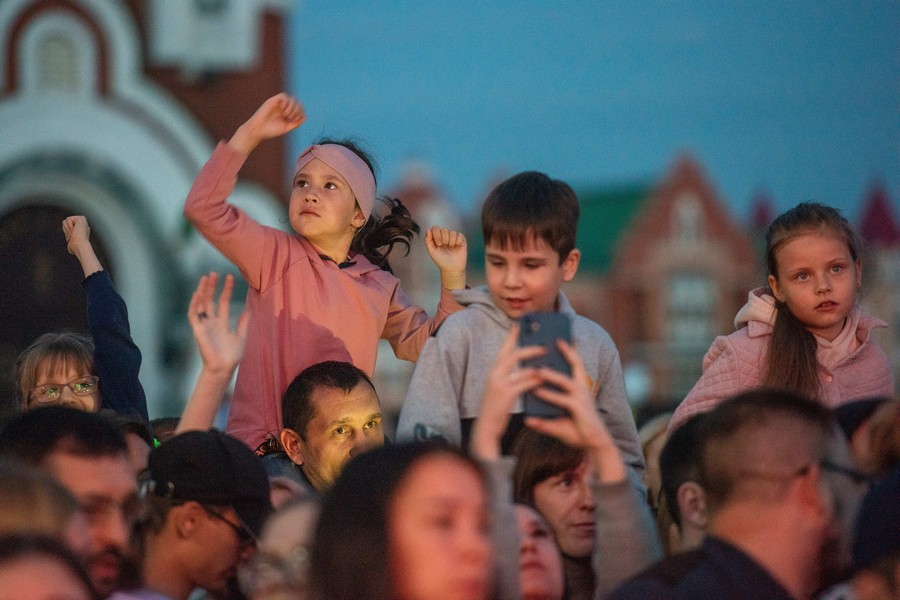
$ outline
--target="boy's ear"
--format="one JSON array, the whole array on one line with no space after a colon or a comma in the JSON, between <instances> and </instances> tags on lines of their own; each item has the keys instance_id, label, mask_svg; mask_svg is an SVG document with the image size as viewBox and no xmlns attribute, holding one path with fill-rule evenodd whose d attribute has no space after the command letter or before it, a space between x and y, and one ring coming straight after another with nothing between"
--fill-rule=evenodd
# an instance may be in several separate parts
<instances>
[{"instance_id":1,"label":"boy's ear","mask_svg":"<svg viewBox=\"0 0 900 600\"><path fill-rule=\"evenodd\" d=\"M562 263L563 275L563 281L571 281L574 277L577 271L580 262L581 254L579 249L572 249Z\"/></svg>"},{"instance_id":2,"label":"boy's ear","mask_svg":"<svg viewBox=\"0 0 900 600\"><path fill-rule=\"evenodd\" d=\"M691 481L686 481L677 489L677 498L682 521L687 521L699 529L706 529L708 520L708 516L705 498L705 491L698 483Z\"/></svg>"},{"instance_id":3,"label":"boy's ear","mask_svg":"<svg viewBox=\"0 0 900 600\"><path fill-rule=\"evenodd\" d=\"M302 465L304 461L302 451L302 441L299 434L295 430L288 428L283 428L279 435L282 446L291 461L298 465Z\"/></svg>"}]
</instances>

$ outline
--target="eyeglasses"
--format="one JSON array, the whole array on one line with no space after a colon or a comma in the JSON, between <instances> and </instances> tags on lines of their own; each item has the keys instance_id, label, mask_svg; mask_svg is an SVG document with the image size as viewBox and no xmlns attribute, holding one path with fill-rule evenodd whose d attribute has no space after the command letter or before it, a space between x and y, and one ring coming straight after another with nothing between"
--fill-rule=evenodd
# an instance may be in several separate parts
<instances>
[{"instance_id":1,"label":"eyeglasses","mask_svg":"<svg viewBox=\"0 0 900 600\"><path fill-rule=\"evenodd\" d=\"M237 536L241 550L256 546L257 542L256 536L249 529L245 524L241 522L237 524L233 522L217 511L204 505L201 505L206 512L211 516L225 523L234 531Z\"/></svg>"},{"instance_id":2,"label":"eyeglasses","mask_svg":"<svg viewBox=\"0 0 900 600\"><path fill-rule=\"evenodd\" d=\"M95 376L88 376L65 383L52 383L46 384L32 388L28 397L39 403L50 403L58 401L62 394L64 388L68 387L75 396L87 396L96 392L98 387L99 377Z\"/></svg>"}]
</instances>

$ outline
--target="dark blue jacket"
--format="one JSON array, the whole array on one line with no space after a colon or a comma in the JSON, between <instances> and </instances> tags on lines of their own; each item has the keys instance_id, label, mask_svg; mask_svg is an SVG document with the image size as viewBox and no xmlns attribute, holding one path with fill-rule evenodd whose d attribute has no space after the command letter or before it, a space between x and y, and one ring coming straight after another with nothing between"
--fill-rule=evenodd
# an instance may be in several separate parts
<instances>
[{"instance_id":1,"label":"dark blue jacket","mask_svg":"<svg viewBox=\"0 0 900 600\"><path fill-rule=\"evenodd\" d=\"M139 379L139 371L142 359L140 351L131 337L126 304L114 288L108 273L102 270L87 276L82 283L86 298L88 327L95 346L94 358L96 375L100 378L100 390L103 408L109 408L124 417L149 423L149 419L145 394Z\"/></svg>"}]
</instances>

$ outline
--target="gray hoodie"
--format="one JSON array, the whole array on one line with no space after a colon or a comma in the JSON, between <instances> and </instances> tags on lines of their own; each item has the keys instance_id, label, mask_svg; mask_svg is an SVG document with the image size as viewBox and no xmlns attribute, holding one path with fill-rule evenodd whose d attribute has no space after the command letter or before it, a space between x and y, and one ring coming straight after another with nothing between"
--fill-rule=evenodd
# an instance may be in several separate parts
<instances>
[{"instance_id":1,"label":"gray hoodie","mask_svg":"<svg viewBox=\"0 0 900 600\"><path fill-rule=\"evenodd\" d=\"M466 308L448 317L434 336L428 339L420 353L407 395L400 412L396 435L399 441L439 435L456 444L462 443L461 419L474 419L478 414L488 374L514 320L493 304L487 287L481 287L454 292L454 298ZM627 400L618 352L608 333L596 323L575 313L564 294L560 291L558 298L559 311L571 318L573 339L583 360L591 388L596 392L596 406L622 454L624 462L633 470L632 477L639 480L645 466L632 413ZM513 414L523 412L520 398L513 409Z\"/></svg>"}]
</instances>

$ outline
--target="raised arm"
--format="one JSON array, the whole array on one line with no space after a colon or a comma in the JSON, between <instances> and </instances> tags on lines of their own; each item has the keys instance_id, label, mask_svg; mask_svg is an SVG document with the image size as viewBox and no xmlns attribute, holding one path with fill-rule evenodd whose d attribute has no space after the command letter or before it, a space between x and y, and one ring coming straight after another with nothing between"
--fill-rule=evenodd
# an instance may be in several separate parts
<instances>
[{"instance_id":1,"label":"raised arm","mask_svg":"<svg viewBox=\"0 0 900 600\"><path fill-rule=\"evenodd\" d=\"M618 483L627 479L627 469L623 461L621 453L596 408L593 396L585 383L588 379L582 361L574 347L561 339L558 343L561 351L572 367L571 376L544 367L537 372L541 381L556 386L560 392L545 385L534 390L534 394L567 410L569 417L553 419L526 417L525 424L539 432L555 437L567 445L585 450L595 469L597 478L602 483Z\"/></svg>"},{"instance_id":2,"label":"raised arm","mask_svg":"<svg viewBox=\"0 0 900 600\"><path fill-rule=\"evenodd\" d=\"M491 538L497 553L498 597L502 600L520 599L519 535L513 501L512 476L515 465L515 457L501 456L501 439L509 421L512 406L521 394L539 384L539 379L533 369L519 367L520 362L540 355L544 350L538 346L521 348L517 347L518 325L513 325L489 373L479 414L474 424L470 441L470 452L485 468L491 490L493 523L491 530Z\"/></svg>"},{"instance_id":3,"label":"raised arm","mask_svg":"<svg viewBox=\"0 0 900 600\"><path fill-rule=\"evenodd\" d=\"M233 149L246 156L250 154L255 147L264 140L281 136L297 128L305 121L306 117L302 104L292 97L284 93L280 93L266 100L249 119L238 128L228 143Z\"/></svg>"},{"instance_id":4,"label":"raised arm","mask_svg":"<svg viewBox=\"0 0 900 600\"><path fill-rule=\"evenodd\" d=\"M252 288L258 290L268 284L267 276L273 273L272 265L290 263L290 236L284 232L260 224L245 212L227 201L236 186L239 172L251 151L264 139L283 134L299 126L305 119L301 104L284 94L279 94L265 101L260 107L236 132L230 142L220 142L199 172L185 200L184 216L208 241L237 266Z\"/></svg>"},{"instance_id":5,"label":"raised arm","mask_svg":"<svg viewBox=\"0 0 900 600\"><path fill-rule=\"evenodd\" d=\"M66 241L68 252L77 258L82 269L85 277L103 269L89 240L90 230L86 217L82 216L70 216L63 220L62 226Z\"/></svg>"},{"instance_id":6,"label":"raised arm","mask_svg":"<svg viewBox=\"0 0 900 600\"><path fill-rule=\"evenodd\" d=\"M114 287L108 273L103 269L90 242L90 227L85 216L71 216L62 221L62 229L66 239L68 251L77 258L85 276L82 285L85 295L88 328L95 346L94 357L96 375L100 377L101 405L125 417L149 421L145 393L139 379L139 372L142 359L141 353L131 336L126 304Z\"/></svg>"},{"instance_id":7,"label":"raised arm","mask_svg":"<svg viewBox=\"0 0 900 600\"><path fill-rule=\"evenodd\" d=\"M547 386L538 387L534 392L545 400L566 409L570 416L557 419L526 418L524 424L542 433L554 436L570 446L584 448L595 470L596 479L592 489L595 499L595 538L592 563L596 577L595 598L602 598L616 587L660 558L662 553L655 525L649 511L649 506L629 481L627 468L618 447L596 409L592 395L584 383L587 379L582 361L574 347L560 340L559 346L572 368L572 377L547 369L541 369L539 374L544 382L558 387L560 391L555 391Z\"/></svg>"},{"instance_id":8,"label":"raised arm","mask_svg":"<svg viewBox=\"0 0 900 600\"><path fill-rule=\"evenodd\" d=\"M537 357L545 351L539 347L517 347L519 327L516 323L510 330L488 376L483 397L478 416L473 426L470 443L470 452L474 457L484 460L491 460L499 458L501 454L501 439L510 420L510 412L518 397L539 385L541 380L537 370L518 366L522 361Z\"/></svg>"},{"instance_id":9,"label":"raised arm","mask_svg":"<svg viewBox=\"0 0 900 600\"><path fill-rule=\"evenodd\" d=\"M211 428L225 392L244 352L249 322L249 313L244 312L239 316L236 328L231 328L230 305L234 284L233 275L227 275L218 302L214 298L219 274L212 272L207 276L202 276L192 296L188 311L188 319L203 362L203 366L190 398L180 419L176 433L192 430L206 430Z\"/></svg>"}]
</instances>

